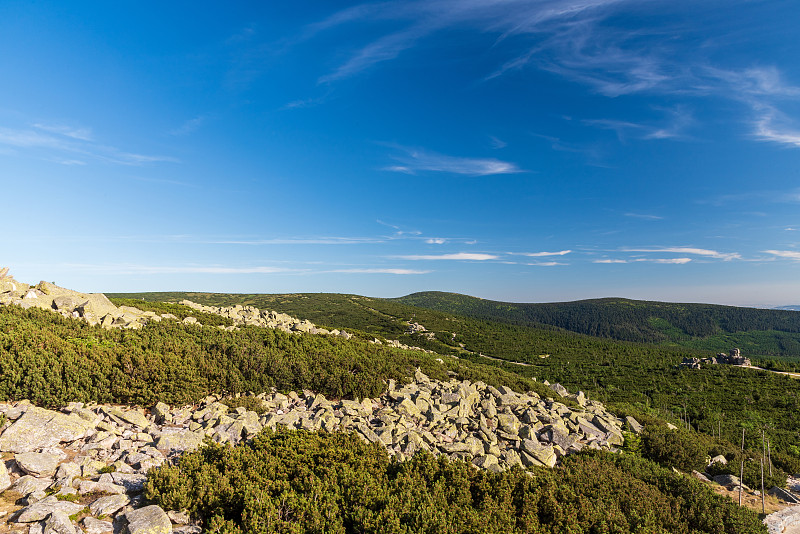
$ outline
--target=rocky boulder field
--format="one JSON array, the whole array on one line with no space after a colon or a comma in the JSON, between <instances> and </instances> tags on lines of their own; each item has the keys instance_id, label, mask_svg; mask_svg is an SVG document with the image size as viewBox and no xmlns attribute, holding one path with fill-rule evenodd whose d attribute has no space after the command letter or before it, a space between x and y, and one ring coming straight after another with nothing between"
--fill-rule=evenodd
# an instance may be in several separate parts
<instances>
[{"instance_id":1,"label":"rocky boulder field","mask_svg":"<svg viewBox=\"0 0 800 534\"><path fill-rule=\"evenodd\" d=\"M495 472L516 465L554 467L559 457L587 447L612 449L623 444L622 420L608 413L601 404L584 398L582 394L569 395L558 384L551 387L573 398L577 408L571 408L551 398L543 399L533 392L524 394L466 381L437 382L417 371L414 382L398 387L390 382L387 393L376 399L332 400L311 392L269 393L227 401L211 395L201 405L172 408L160 402L149 410L112 406L86 406L76 402L58 411L42 409L24 401L0 405L4 420L0 443L5 462L0 464L0 485L6 505L3 513L10 531L66 534L115 532L126 528L130 534L189 533L200 531L181 510L166 511L145 502L142 495L148 470L202 445L204 439L235 444L250 438L265 428L356 432L362 439L385 447L390 454L404 460L420 449L461 459ZM631 417L626 423L637 430L641 427ZM235 403L246 404L254 409L228 407Z\"/></svg>"}]
</instances>

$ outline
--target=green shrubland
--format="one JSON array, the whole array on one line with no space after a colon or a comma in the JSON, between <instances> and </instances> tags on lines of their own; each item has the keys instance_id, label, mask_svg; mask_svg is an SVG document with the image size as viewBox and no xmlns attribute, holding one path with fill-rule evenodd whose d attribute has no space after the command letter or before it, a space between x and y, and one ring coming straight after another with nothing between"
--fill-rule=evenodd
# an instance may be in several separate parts
<instances>
[{"instance_id":1,"label":"green shrubland","mask_svg":"<svg viewBox=\"0 0 800 534\"><path fill-rule=\"evenodd\" d=\"M0 306L0 398L12 400L26 399L43 406L60 406L72 401L150 405L160 401L175 405L195 403L209 394L231 394L266 391L273 387L283 391L308 389L325 394L329 398L377 397L385 391L388 380L407 381L417 367L434 379L447 380L451 377L508 386L518 391L533 390L552 397L557 394L533 380L489 366L472 364L449 358L438 361L431 355L418 351L400 350L359 340L345 340L339 337L289 333L267 328L247 327L231 331L167 321L152 323L139 330L106 330L43 310Z\"/></svg>"},{"instance_id":2,"label":"green shrubland","mask_svg":"<svg viewBox=\"0 0 800 534\"><path fill-rule=\"evenodd\" d=\"M403 463L392 461L382 447L363 442L353 435L264 430L249 444L234 447L210 443L196 451L183 455L175 466L165 466L150 471L145 495L166 509L185 509L203 522L205 531L236 534L325 532L330 533L613 533L653 532L678 533L747 533L766 532L757 515L714 493L700 483L634 456L603 453L585 453L568 457L558 469L516 469L497 474L482 470L466 463L422 453Z\"/></svg>"}]
</instances>

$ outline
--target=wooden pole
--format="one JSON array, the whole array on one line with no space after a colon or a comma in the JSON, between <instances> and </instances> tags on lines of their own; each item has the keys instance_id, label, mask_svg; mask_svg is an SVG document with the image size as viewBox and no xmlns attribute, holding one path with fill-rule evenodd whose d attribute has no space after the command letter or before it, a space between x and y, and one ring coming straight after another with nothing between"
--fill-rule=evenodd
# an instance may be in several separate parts
<instances>
[{"instance_id":1,"label":"wooden pole","mask_svg":"<svg viewBox=\"0 0 800 534\"><path fill-rule=\"evenodd\" d=\"M744 445L745 434L745 430L743 427L742 434L742 441L741 450L743 453Z\"/></svg>"},{"instance_id":2,"label":"wooden pole","mask_svg":"<svg viewBox=\"0 0 800 534\"><path fill-rule=\"evenodd\" d=\"M761 486L762 508L762 514L765 514L765 503L764 480L764 461L762 457L761 462Z\"/></svg>"},{"instance_id":3,"label":"wooden pole","mask_svg":"<svg viewBox=\"0 0 800 534\"><path fill-rule=\"evenodd\" d=\"M740 473L739 496L739 506L741 506L742 502L742 490L743 466L744 460L743 458L741 462Z\"/></svg>"},{"instance_id":4,"label":"wooden pole","mask_svg":"<svg viewBox=\"0 0 800 534\"><path fill-rule=\"evenodd\" d=\"M767 448L769 465L769 471L770 477L772 477L772 473L771 454L771 444L769 440L768 440L767 444Z\"/></svg>"}]
</instances>

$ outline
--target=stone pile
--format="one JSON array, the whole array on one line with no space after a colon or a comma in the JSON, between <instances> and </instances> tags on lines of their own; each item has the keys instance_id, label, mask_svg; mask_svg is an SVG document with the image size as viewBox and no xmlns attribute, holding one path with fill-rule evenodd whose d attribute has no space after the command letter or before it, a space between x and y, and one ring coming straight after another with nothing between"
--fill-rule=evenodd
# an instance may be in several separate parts
<instances>
[{"instance_id":1,"label":"stone pile","mask_svg":"<svg viewBox=\"0 0 800 534\"><path fill-rule=\"evenodd\" d=\"M214 314L231 319L235 325L240 326L250 325L278 329L287 332L303 332L312 334L331 335L339 336L346 339L350 339L352 335L343 330L330 330L319 328L307 320L301 320L279 312L267 310L260 310L256 307L237 305L228 307L206 306L187 300L182 300L179 304L186 306L201 312ZM236 327L225 327L230 330Z\"/></svg>"},{"instance_id":2,"label":"stone pile","mask_svg":"<svg viewBox=\"0 0 800 534\"><path fill-rule=\"evenodd\" d=\"M93 325L100 325L105 328L140 328L149 321L159 321L163 319L176 319L175 315L167 314L160 315L153 312L125 306L117 307L102 293L82 293L57 286L55 284L43 281L34 286L19 282L7 275L0 279L0 305L16 305L26 308L40 308L56 312L65 317L81 319Z\"/></svg>"},{"instance_id":3,"label":"stone pile","mask_svg":"<svg viewBox=\"0 0 800 534\"><path fill-rule=\"evenodd\" d=\"M585 399L582 393L569 396L581 407L573 409L551 398L541 398L535 393L519 394L508 389L463 381L438 382L417 371L414 382L399 387L391 380L387 393L376 399L332 400L311 392L265 393L247 400L261 405L263 414L240 407L232 410L217 397L207 397L199 406L171 407L160 402L149 411L105 405L89 406L73 402L59 412L36 407L25 401L0 405L5 420L0 437L0 449L6 462L0 462L0 489L7 504L14 503L6 517L11 529L36 534L46 532L99 534L127 526L131 534L181 532L189 534L199 531L180 511L164 511L156 506L143 507L142 494L148 470L201 445L204 439L235 444L252 437L264 428L279 428L355 432L361 439L382 445L392 455L405 460L421 449L467 461L495 472L517 465L553 467L561 456L586 447L612 449L623 444L622 429L626 422L608 413L600 403ZM553 385L555 391L566 392L561 386ZM639 429L634 419L628 425Z\"/></svg>"}]
</instances>

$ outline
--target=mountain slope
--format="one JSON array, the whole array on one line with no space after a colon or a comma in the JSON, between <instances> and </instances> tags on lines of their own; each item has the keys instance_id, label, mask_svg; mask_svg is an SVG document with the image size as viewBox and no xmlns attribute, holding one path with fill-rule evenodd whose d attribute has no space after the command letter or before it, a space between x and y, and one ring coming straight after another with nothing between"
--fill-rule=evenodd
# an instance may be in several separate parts
<instances>
[{"instance_id":1,"label":"mountain slope","mask_svg":"<svg viewBox=\"0 0 800 534\"><path fill-rule=\"evenodd\" d=\"M800 313L786 310L770 310L706 304L654 302L614 298L595 299L569 302L532 304L497 302L453 293L423 292L393 299L401 303L481 319L534 327L553 326L578 333L605 338L643 343L671 344L689 348L717 351L726 351L734 346L740 346L747 354L759 356L800 358Z\"/></svg>"}]
</instances>

